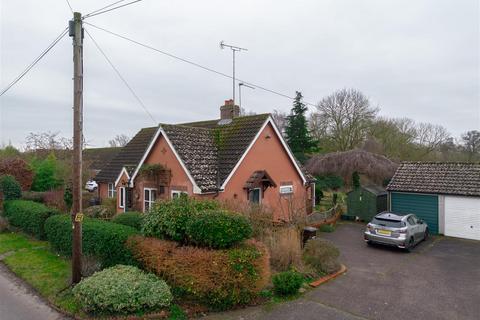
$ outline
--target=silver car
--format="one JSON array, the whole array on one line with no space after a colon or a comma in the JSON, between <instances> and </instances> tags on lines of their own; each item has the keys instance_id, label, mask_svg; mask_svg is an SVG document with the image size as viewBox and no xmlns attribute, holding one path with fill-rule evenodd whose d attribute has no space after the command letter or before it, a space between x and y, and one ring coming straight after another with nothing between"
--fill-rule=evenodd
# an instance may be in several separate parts
<instances>
[{"instance_id":1,"label":"silver car","mask_svg":"<svg viewBox=\"0 0 480 320\"><path fill-rule=\"evenodd\" d=\"M408 250L412 249L415 245L422 241L427 239L429 232L428 225L423 220L419 219L413 214L399 214L388 212L382 212L374 217L371 222L367 224L367 227L364 233L364 240L368 243L366 244L376 243L388 245Z\"/></svg>"}]
</instances>

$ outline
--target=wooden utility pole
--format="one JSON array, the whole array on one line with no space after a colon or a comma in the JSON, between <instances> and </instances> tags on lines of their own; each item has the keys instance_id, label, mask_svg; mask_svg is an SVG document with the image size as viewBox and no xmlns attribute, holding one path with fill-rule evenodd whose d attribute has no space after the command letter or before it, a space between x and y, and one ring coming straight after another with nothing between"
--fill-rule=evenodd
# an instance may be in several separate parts
<instances>
[{"instance_id":1,"label":"wooden utility pole","mask_svg":"<svg viewBox=\"0 0 480 320\"><path fill-rule=\"evenodd\" d=\"M73 186L72 190L73 194L72 217L72 224L73 228L72 233L72 283L75 284L81 281L82 261L82 222L83 218L82 209L82 158L83 136L83 36L82 17L79 12L75 12L73 20L69 22L69 34L73 39L74 86L73 113L73 176Z\"/></svg>"}]
</instances>

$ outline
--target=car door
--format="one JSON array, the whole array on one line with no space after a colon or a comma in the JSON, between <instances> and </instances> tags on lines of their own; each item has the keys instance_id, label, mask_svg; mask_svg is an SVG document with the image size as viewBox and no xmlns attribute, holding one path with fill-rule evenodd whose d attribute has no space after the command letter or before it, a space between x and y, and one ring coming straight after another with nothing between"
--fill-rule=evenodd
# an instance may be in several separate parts
<instances>
[{"instance_id":1,"label":"car door","mask_svg":"<svg viewBox=\"0 0 480 320\"><path fill-rule=\"evenodd\" d=\"M407 219L408 224L409 224L410 233L414 238L415 243L418 239L418 227L417 222L414 216L412 215L410 215Z\"/></svg>"},{"instance_id":2,"label":"car door","mask_svg":"<svg viewBox=\"0 0 480 320\"><path fill-rule=\"evenodd\" d=\"M423 227L424 225L420 223L420 219L419 219L414 215L412 215L412 217L415 223L415 241L421 241L423 238L424 229Z\"/></svg>"}]
</instances>

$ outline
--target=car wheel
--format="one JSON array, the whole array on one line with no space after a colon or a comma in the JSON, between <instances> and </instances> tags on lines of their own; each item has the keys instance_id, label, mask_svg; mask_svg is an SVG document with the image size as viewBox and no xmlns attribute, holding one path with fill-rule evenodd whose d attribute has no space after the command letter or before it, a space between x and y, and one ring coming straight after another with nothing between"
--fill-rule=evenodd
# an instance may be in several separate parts
<instances>
[{"instance_id":1,"label":"car wheel","mask_svg":"<svg viewBox=\"0 0 480 320\"><path fill-rule=\"evenodd\" d=\"M413 249L414 245L415 242L413 237L412 236L409 240L407 247L405 248L407 252L409 252Z\"/></svg>"},{"instance_id":2,"label":"car wheel","mask_svg":"<svg viewBox=\"0 0 480 320\"><path fill-rule=\"evenodd\" d=\"M423 240L426 241L427 240L429 236L429 231L427 227L424 233L424 237Z\"/></svg>"}]
</instances>

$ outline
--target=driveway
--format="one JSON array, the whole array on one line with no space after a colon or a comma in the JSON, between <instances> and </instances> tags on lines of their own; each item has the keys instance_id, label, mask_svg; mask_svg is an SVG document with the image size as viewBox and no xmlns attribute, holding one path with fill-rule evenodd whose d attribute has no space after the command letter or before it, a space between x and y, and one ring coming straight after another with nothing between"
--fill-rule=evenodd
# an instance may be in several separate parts
<instances>
[{"instance_id":1,"label":"driveway","mask_svg":"<svg viewBox=\"0 0 480 320\"><path fill-rule=\"evenodd\" d=\"M478 319L480 312L480 242L441 237L432 237L427 241L419 244L410 254L394 248L375 246L367 246L362 239L363 225L352 223L342 223L335 232L322 234L324 238L331 240L341 251L341 260L348 268L347 273L309 292L301 299L276 306L269 310L264 307L249 308L212 317L211 319L366 319L436 319L463 320Z\"/></svg>"}]
</instances>

